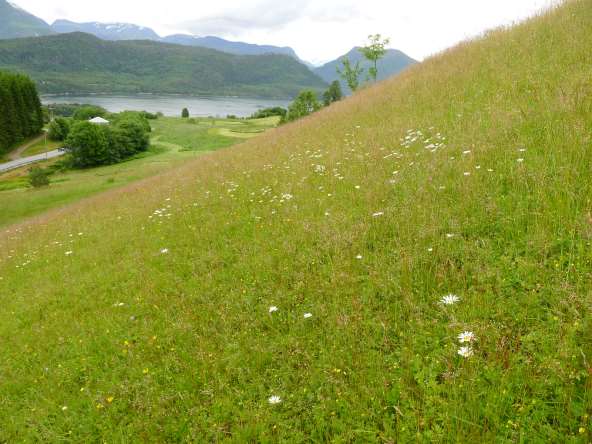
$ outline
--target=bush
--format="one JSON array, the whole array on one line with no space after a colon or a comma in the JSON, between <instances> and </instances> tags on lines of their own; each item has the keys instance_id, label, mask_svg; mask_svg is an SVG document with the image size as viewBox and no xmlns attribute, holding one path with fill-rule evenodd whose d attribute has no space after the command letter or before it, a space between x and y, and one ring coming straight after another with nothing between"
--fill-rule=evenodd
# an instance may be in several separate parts
<instances>
[{"instance_id":1,"label":"bush","mask_svg":"<svg viewBox=\"0 0 592 444\"><path fill-rule=\"evenodd\" d=\"M29 171L29 175L28 180L32 187L38 188L50 185L49 175L48 171L44 170L43 168L37 167L32 167Z\"/></svg>"},{"instance_id":2,"label":"bush","mask_svg":"<svg viewBox=\"0 0 592 444\"><path fill-rule=\"evenodd\" d=\"M48 136L50 140L55 141L64 141L68 136L70 129L70 124L68 120L62 117L58 117L51 122L49 126Z\"/></svg>"},{"instance_id":3,"label":"bush","mask_svg":"<svg viewBox=\"0 0 592 444\"><path fill-rule=\"evenodd\" d=\"M287 114L287 109L280 107L273 107L271 108L267 108L259 110L253 114L250 118L253 119L268 118L266 117L278 116L284 119Z\"/></svg>"},{"instance_id":4,"label":"bush","mask_svg":"<svg viewBox=\"0 0 592 444\"><path fill-rule=\"evenodd\" d=\"M140 115L146 119L151 120L157 120L159 117L159 113L156 113L156 114L145 111L141 111L140 114Z\"/></svg>"},{"instance_id":5,"label":"bush","mask_svg":"<svg viewBox=\"0 0 592 444\"><path fill-rule=\"evenodd\" d=\"M187 108L183 108L181 116L183 118L189 118L190 114L189 115L189 110Z\"/></svg>"}]
</instances>

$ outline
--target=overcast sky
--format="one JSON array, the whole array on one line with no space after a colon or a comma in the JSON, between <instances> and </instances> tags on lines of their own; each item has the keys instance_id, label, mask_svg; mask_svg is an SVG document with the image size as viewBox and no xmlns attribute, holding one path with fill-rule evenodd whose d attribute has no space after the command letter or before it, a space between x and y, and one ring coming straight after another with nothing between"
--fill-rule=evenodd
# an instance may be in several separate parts
<instances>
[{"instance_id":1,"label":"overcast sky","mask_svg":"<svg viewBox=\"0 0 592 444\"><path fill-rule=\"evenodd\" d=\"M127 22L150 27L162 35L183 32L202 36L211 35L254 43L293 47L301 58L316 63L332 60L345 53L354 46L364 44L369 34L380 33L391 38L391 47L399 49L419 60L493 27L522 20L553 4L556 0L222 0L215 1L185 0L13 0L21 7L51 23L57 18L79 21Z\"/></svg>"}]
</instances>

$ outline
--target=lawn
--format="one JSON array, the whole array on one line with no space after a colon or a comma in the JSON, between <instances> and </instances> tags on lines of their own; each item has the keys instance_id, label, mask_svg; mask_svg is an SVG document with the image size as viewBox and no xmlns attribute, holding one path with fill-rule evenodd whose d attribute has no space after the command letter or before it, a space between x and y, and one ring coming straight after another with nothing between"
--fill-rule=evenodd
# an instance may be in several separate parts
<instances>
[{"instance_id":1,"label":"lawn","mask_svg":"<svg viewBox=\"0 0 592 444\"><path fill-rule=\"evenodd\" d=\"M165 117L151 122L153 127L151 149L147 152L120 164L86 170L73 170L56 173L51 178L51 184L48 188L36 189L30 188L27 178L29 166L0 175L0 226L7 225L98 193L130 183L159 173L180 165L200 154L233 145L242 141L242 134L230 132L228 137L219 134L225 130L243 128L248 131L255 128L259 131L264 131L276 125L278 120L270 119L262 119L251 121L239 121L219 119L185 119ZM45 140L28 148L23 156L37 154L46 150ZM60 143L47 141L47 150L58 148ZM44 166L56 163L56 160L38 164Z\"/></svg>"}]
</instances>

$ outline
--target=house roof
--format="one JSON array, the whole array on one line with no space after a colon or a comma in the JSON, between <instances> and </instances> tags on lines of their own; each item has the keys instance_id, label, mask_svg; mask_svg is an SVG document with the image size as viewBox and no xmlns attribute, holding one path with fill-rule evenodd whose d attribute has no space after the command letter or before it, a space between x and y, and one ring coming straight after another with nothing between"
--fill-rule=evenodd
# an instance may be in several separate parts
<instances>
[{"instance_id":1,"label":"house roof","mask_svg":"<svg viewBox=\"0 0 592 444\"><path fill-rule=\"evenodd\" d=\"M90 123L101 124L108 124L109 122L109 121L101 117L95 117L89 120Z\"/></svg>"}]
</instances>

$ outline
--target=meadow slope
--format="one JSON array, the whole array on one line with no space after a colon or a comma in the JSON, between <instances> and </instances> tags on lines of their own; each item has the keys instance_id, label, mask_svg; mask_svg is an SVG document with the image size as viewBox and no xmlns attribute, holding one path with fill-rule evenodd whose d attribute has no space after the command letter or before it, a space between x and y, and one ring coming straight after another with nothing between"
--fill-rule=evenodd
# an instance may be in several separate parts
<instances>
[{"instance_id":1,"label":"meadow slope","mask_svg":"<svg viewBox=\"0 0 592 444\"><path fill-rule=\"evenodd\" d=\"M592 140L592 32L592 8L589 0L576 0L512 29L498 30L446 52L312 116L232 148L205 155L173 171L4 230L0 237L0 442L530 442L591 442L592 393ZM464 331L475 332L472 357L460 357L458 335ZM461 299L451 306L438 302L448 293Z\"/></svg>"}]
</instances>

